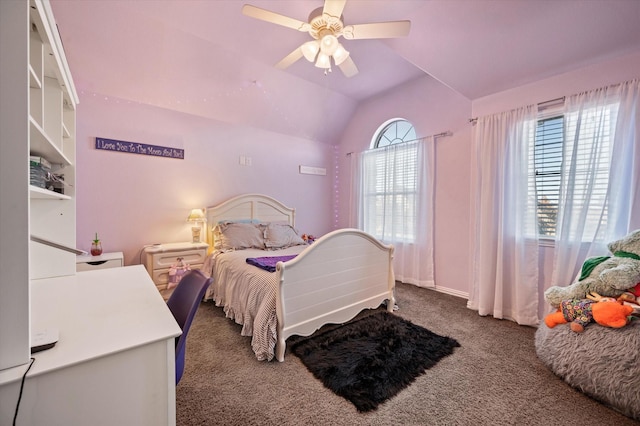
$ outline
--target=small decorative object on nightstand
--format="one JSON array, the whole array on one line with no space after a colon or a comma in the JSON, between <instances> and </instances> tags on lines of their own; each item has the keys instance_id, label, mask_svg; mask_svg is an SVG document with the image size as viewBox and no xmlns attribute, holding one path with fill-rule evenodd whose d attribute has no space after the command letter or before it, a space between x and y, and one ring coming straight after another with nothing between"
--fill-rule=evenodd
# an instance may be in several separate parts
<instances>
[{"instance_id":1,"label":"small decorative object on nightstand","mask_svg":"<svg viewBox=\"0 0 640 426\"><path fill-rule=\"evenodd\" d=\"M172 267L180 262L178 259L182 258L182 262L189 265L189 269L200 269L203 265L207 252L208 244L199 242L195 243L187 242L182 243L170 243L148 246L143 249L144 256L144 265L159 291L166 301L174 289L167 289L170 278L170 272Z\"/></svg>"},{"instance_id":2,"label":"small decorative object on nightstand","mask_svg":"<svg viewBox=\"0 0 640 426\"><path fill-rule=\"evenodd\" d=\"M201 243L201 224L206 222L206 218L202 209L192 209L186 221L194 222L194 226L190 229L192 229L192 243Z\"/></svg>"},{"instance_id":3,"label":"small decorative object on nightstand","mask_svg":"<svg viewBox=\"0 0 640 426\"><path fill-rule=\"evenodd\" d=\"M98 256L102 254L102 248L100 238L99 240L98 235L96 232L95 237L95 238L92 242L91 249L90 251L92 256Z\"/></svg>"}]
</instances>

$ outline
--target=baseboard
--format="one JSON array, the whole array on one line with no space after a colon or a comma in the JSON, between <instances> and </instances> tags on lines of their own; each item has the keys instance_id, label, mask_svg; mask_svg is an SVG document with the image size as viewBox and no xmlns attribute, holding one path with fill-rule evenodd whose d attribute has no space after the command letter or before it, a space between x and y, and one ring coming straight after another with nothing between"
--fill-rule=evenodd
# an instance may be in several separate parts
<instances>
[{"instance_id":1,"label":"baseboard","mask_svg":"<svg viewBox=\"0 0 640 426\"><path fill-rule=\"evenodd\" d=\"M419 287L439 292L462 298L468 300L469 298L469 293L458 290L440 286L435 285L437 286L433 287L425 287L417 286ZM407 284L414 285L416 284L408 283L404 283Z\"/></svg>"},{"instance_id":2,"label":"baseboard","mask_svg":"<svg viewBox=\"0 0 640 426\"><path fill-rule=\"evenodd\" d=\"M433 289L436 291L454 296L466 299L467 301L469 298L469 293L458 290L453 289L444 287L437 286Z\"/></svg>"}]
</instances>

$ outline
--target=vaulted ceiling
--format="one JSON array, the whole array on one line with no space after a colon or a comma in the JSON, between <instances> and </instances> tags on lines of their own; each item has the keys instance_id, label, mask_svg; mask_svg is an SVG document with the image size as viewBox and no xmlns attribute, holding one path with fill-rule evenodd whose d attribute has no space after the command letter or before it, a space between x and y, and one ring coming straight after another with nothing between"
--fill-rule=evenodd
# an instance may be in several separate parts
<instances>
[{"instance_id":1,"label":"vaulted ceiling","mask_svg":"<svg viewBox=\"0 0 640 426\"><path fill-rule=\"evenodd\" d=\"M341 40L361 72L348 79L337 69L327 75L302 58L284 71L273 66L297 47L310 39L309 34L248 17L241 13L242 5L246 3L306 22L310 11L324 4L321 0L177 0L50 0L78 91L85 95L103 95L198 115L236 125L243 125L334 144L359 103L416 78L433 78L471 100L632 52L640 52L640 0L347 0L343 14L345 23L354 24L409 19L412 23L409 36L397 39L373 40Z\"/></svg>"}]
</instances>

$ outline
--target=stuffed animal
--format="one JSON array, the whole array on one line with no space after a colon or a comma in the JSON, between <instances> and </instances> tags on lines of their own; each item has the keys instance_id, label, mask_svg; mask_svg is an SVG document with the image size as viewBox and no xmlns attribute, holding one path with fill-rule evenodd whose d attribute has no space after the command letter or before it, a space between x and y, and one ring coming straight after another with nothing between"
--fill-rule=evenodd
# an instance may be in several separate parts
<instances>
[{"instance_id":1,"label":"stuffed animal","mask_svg":"<svg viewBox=\"0 0 640 426\"><path fill-rule=\"evenodd\" d=\"M640 282L640 229L629 234L620 240L611 243L607 246L613 255L604 257L586 259L584 263L581 275L575 282L566 287L552 286L544 292L545 300L554 307L558 307L562 301L574 299L584 299L589 292L596 292L605 296L617 297Z\"/></svg>"},{"instance_id":2,"label":"stuffed animal","mask_svg":"<svg viewBox=\"0 0 640 426\"><path fill-rule=\"evenodd\" d=\"M585 326L594 321L603 326L614 328L622 328L630 322L629 316L633 312L633 308L629 306L621 304L612 298L596 296L598 298L580 299L574 299L561 302L559 310L546 316L545 323L550 329L559 324L564 324L571 321L570 327L572 331L579 333L583 331Z\"/></svg>"},{"instance_id":3,"label":"stuffed animal","mask_svg":"<svg viewBox=\"0 0 640 426\"><path fill-rule=\"evenodd\" d=\"M633 313L631 314L637 317L640 317L640 282L637 285L623 293L617 298L618 301L633 308Z\"/></svg>"},{"instance_id":4,"label":"stuffed animal","mask_svg":"<svg viewBox=\"0 0 640 426\"><path fill-rule=\"evenodd\" d=\"M638 283L632 288L628 289L629 292L633 294L637 299L639 303L640 301L640 283Z\"/></svg>"},{"instance_id":5,"label":"stuffed animal","mask_svg":"<svg viewBox=\"0 0 640 426\"><path fill-rule=\"evenodd\" d=\"M623 293L616 299L616 300L620 302L636 303L637 299L637 297L631 292L627 291Z\"/></svg>"}]
</instances>

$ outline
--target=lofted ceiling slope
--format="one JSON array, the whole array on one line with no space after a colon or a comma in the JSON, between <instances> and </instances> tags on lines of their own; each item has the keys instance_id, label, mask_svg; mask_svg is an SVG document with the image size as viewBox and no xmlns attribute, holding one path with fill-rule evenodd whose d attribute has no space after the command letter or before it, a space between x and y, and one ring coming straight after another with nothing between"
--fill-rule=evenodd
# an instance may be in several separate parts
<instances>
[{"instance_id":1,"label":"lofted ceiling slope","mask_svg":"<svg viewBox=\"0 0 640 426\"><path fill-rule=\"evenodd\" d=\"M241 15L241 7L246 3L306 22L310 12L323 4L321 0L109 0L50 0L77 87L81 93L103 95L198 115L221 121L333 144L337 142L359 103L418 78L433 78L471 100L625 54L640 51L640 0L347 0L343 14L345 22L352 24L408 19L413 21L409 37L383 40L341 40L360 70L356 76L347 79L338 69L327 75L303 59L282 71L273 66L298 46L311 39L308 34Z\"/></svg>"}]
</instances>

